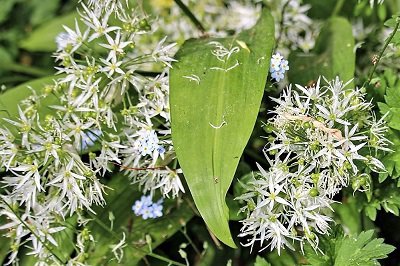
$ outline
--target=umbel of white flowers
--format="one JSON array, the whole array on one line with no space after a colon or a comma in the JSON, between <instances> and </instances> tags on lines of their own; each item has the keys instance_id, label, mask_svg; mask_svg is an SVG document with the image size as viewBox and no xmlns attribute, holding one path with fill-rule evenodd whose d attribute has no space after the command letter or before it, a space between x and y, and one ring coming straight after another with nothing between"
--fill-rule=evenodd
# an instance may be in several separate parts
<instances>
[{"instance_id":1,"label":"umbel of white flowers","mask_svg":"<svg viewBox=\"0 0 400 266\"><path fill-rule=\"evenodd\" d=\"M133 181L141 184L143 190L152 193L159 189L164 196L176 196L184 189L177 173L165 167L157 168L157 163L174 154L170 137L167 68L173 60L169 55L174 44L166 44L166 38L162 38L153 48L149 46L146 53L139 52L134 46L147 36L152 36L151 21L144 13L126 6L125 1L101 0L81 4L79 14L82 25L76 22L74 28L64 27L66 32L57 37L58 48L55 57L59 65L57 69L59 74L64 74L51 85L46 86L41 93L34 93L20 104L18 117L0 122L0 169L7 172L2 182L6 189L0 197L0 215L8 222L0 226L0 230L8 230L7 234L12 240L8 264L15 263L20 246L28 243L30 250L29 255L36 256L39 262L52 264L58 262L48 247L58 246L52 234L64 229L60 224L69 216L78 215L77 255L69 263L84 261L85 253L94 242L88 231L82 227L89 221L84 216L86 212L93 212L92 206L105 204L104 193L107 187L99 181L106 172L112 170L114 164L144 169L151 168L156 170L148 171L125 171L131 176ZM56 95L59 101L49 107L54 111L44 116L40 115L38 108L49 94ZM137 70L153 66L164 70L156 77L142 76ZM90 152L90 146L95 144L99 149L98 153ZM82 154L88 154L88 162L82 159Z\"/></svg>"},{"instance_id":2,"label":"umbel of white flowers","mask_svg":"<svg viewBox=\"0 0 400 266\"><path fill-rule=\"evenodd\" d=\"M285 89L280 99L271 99L278 104L272 112L274 116L268 121L267 130L271 135L264 151L270 165L268 171L259 166L260 172L254 175L253 180L247 184L243 184L247 192L237 198L247 204L240 210L247 213L247 218L242 221L243 225L239 236L249 239L244 245L253 247L257 241L262 248L277 249L279 254L282 248L288 247L293 250L293 243L298 240L303 251L304 242L308 241L314 249L318 249L318 234L327 234L331 220L328 214L332 209L333 197L343 188L351 184L354 190L368 190L371 182L370 176L360 169L366 168L376 172L385 171L384 165L375 157L379 150L390 152L388 146L390 142L384 137L387 128L383 117L377 120L372 109L372 104L366 101L361 89L346 88L352 81L343 84L338 77L331 81L324 79L327 85L321 86L320 79L311 87L296 86L295 90L290 86Z\"/></svg>"}]
</instances>

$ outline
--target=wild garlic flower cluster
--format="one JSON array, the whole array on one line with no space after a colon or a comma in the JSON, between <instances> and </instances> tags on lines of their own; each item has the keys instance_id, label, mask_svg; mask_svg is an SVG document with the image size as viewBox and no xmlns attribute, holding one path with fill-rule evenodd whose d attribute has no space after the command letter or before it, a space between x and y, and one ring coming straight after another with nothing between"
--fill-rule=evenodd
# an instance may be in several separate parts
<instances>
[{"instance_id":1,"label":"wild garlic flower cluster","mask_svg":"<svg viewBox=\"0 0 400 266\"><path fill-rule=\"evenodd\" d=\"M64 27L65 31L56 39L58 47L55 58L59 65L57 69L60 76L52 85L47 85L40 94L34 92L19 107L19 116L14 119L8 118L0 125L0 170L6 171L2 182L5 189L0 198L0 215L7 219L7 223L1 226L0 230L9 229L7 234L13 241L9 263L15 262L19 247L28 239L31 250L30 254L36 256L42 264L56 262L56 258L49 251L49 245L58 246L51 234L63 229L63 220L75 214L82 216L87 212L93 212L92 205L105 205L104 195L106 188L99 179L117 166L122 169L135 181L141 184L144 191L152 194L159 189L164 196L176 196L184 190L178 175L180 170L171 169L167 166L175 159L170 136L168 68L173 60L169 55L175 44L167 44L165 37L146 54L137 54L136 45L144 36L153 34L147 15L129 7L125 1L108 0L90 1L86 4L82 3L79 13L81 22L76 21L74 28ZM159 75L148 75L141 70L149 65L161 70ZM84 256L78 252L77 258Z\"/></svg>"},{"instance_id":2,"label":"wild garlic flower cluster","mask_svg":"<svg viewBox=\"0 0 400 266\"><path fill-rule=\"evenodd\" d=\"M228 4L220 0L211 0L189 1L183 1L202 23L206 29L209 35L223 37L232 33L236 33L254 26L261 12L261 5L254 5L255 1L249 0L242 1L238 0L229 1ZM150 2L158 14L159 18L155 23L155 28L165 34L177 42L180 43L189 38L198 37L202 34L185 16L182 16L182 11L173 1L157 0L151 0Z\"/></svg>"},{"instance_id":3,"label":"wild garlic flower cluster","mask_svg":"<svg viewBox=\"0 0 400 266\"><path fill-rule=\"evenodd\" d=\"M389 142L384 136L387 129L383 118L377 120L372 110L372 103L365 101L363 90L350 88L351 81L344 84L337 78L331 81L325 80L326 85L321 86L320 79L311 87L296 86L296 90L289 86L282 94L281 98L272 100L278 104L272 112L273 116L268 122L267 131L272 133L264 150L271 168L267 171L259 167L260 173L254 176L254 180L245 186L247 192L237 198L248 203L241 210L247 213L247 218L242 221L243 225L240 236L250 239L244 244L252 247L258 240L261 247L280 250L286 247L293 249L293 242L299 241L302 248L305 241L309 242L314 248L318 248L318 234L328 234L331 206L334 197L345 187L351 184L354 190L368 190L371 180L369 175L360 171L363 167L376 172L385 171L385 167L376 156L378 151L389 151Z\"/></svg>"},{"instance_id":4,"label":"wild garlic flower cluster","mask_svg":"<svg viewBox=\"0 0 400 266\"><path fill-rule=\"evenodd\" d=\"M316 37L319 31L319 24L307 16L307 13L312 6L309 4L302 4L303 1L299 0L266 0L267 5L270 7L272 15L275 19L275 32L277 41L279 41L278 48L286 57L291 50L301 49L303 52L308 53L314 46Z\"/></svg>"},{"instance_id":5,"label":"wild garlic flower cluster","mask_svg":"<svg viewBox=\"0 0 400 266\"><path fill-rule=\"evenodd\" d=\"M229 1L215 0L200 0L198 1L183 1L203 24L206 29L208 34L213 36L222 37L248 29L255 25L261 13L261 1L253 0L233 0ZM315 44L315 36L317 35L318 27L306 14L311 7L310 5L302 5L302 0L266 0L262 2L267 5L275 19L276 36L279 40L279 49L287 56L290 50L299 48L306 53L313 48ZM200 37L202 33L194 26L190 22L188 18L182 15L182 11L172 1L162 0L151 0L150 3L156 11L159 18L153 25L155 29L155 34L166 35L178 43L182 43L187 39L195 37ZM147 39L148 42L155 41Z\"/></svg>"},{"instance_id":6,"label":"wild garlic flower cluster","mask_svg":"<svg viewBox=\"0 0 400 266\"><path fill-rule=\"evenodd\" d=\"M160 162L173 154L170 135L168 94L169 90L167 70L154 77L147 76L139 72L149 67L153 69L162 69L174 61L169 55L175 44L166 44L165 37L146 53L140 55L136 46L142 39L152 35L150 22L146 15L133 11L121 1L105 0L101 1L90 1L88 6L82 4L81 18L87 27L83 34L77 22L75 30L65 27L68 37L66 43L60 43L56 58L60 62L59 73L66 76L57 81L56 86L66 86L67 94L61 98L62 105L52 106L55 110L62 112L63 121L71 124L70 128L74 130L78 129L74 143L77 150L81 149L79 134L87 135L96 131L101 132L98 141L101 146L99 154L89 152L90 167L103 176L109 170L113 163L122 166L133 180L144 185L144 191L154 192L155 187L162 183L159 187L165 195L172 193L175 197L183 188L175 172L167 168Z\"/></svg>"}]
</instances>

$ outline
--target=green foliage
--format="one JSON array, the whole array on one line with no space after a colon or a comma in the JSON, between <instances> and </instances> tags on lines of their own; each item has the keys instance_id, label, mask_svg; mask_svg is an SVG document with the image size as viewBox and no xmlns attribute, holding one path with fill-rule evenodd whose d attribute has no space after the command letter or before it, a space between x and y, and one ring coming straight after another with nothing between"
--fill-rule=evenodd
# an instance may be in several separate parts
<instances>
[{"instance_id":1,"label":"green foliage","mask_svg":"<svg viewBox=\"0 0 400 266\"><path fill-rule=\"evenodd\" d=\"M77 216L72 216L65 220L61 225L67 227L61 231L54 234L53 236L56 241L59 245L56 247L52 246L52 252L58 256L62 261L67 262L75 248L74 237L75 239L75 231L77 223ZM37 258L26 254L32 250L24 247L19 251L20 265L33 265L38 262Z\"/></svg>"},{"instance_id":2,"label":"green foliage","mask_svg":"<svg viewBox=\"0 0 400 266\"><path fill-rule=\"evenodd\" d=\"M361 232L358 236L354 237L344 237L340 244L341 245L336 246L337 250L337 255L335 261L335 265L339 266L366 265L376 265L378 259L386 258L388 254L395 250L393 246L383 243L383 238L373 238L373 230Z\"/></svg>"},{"instance_id":3,"label":"green foliage","mask_svg":"<svg viewBox=\"0 0 400 266\"><path fill-rule=\"evenodd\" d=\"M400 132L397 130L400 130L400 86L395 87L390 87L386 88L385 103L379 102L378 106L382 115L388 114L386 118L387 123L389 127L394 130L389 130L387 137L392 143L390 148L394 151L383 156L382 161L386 168L387 172L379 174L379 181L382 182L390 175L393 179L397 179L400 175ZM397 184L400 186L400 183Z\"/></svg>"},{"instance_id":4,"label":"green foliage","mask_svg":"<svg viewBox=\"0 0 400 266\"><path fill-rule=\"evenodd\" d=\"M1 4L0 15L0 23L4 22L8 17L12 8L13 8L14 4L15 4L21 0L3 0Z\"/></svg>"},{"instance_id":5,"label":"green foliage","mask_svg":"<svg viewBox=\"0 0 400 266\"><path fill-rule=\"evenodd\" d=\"M335 211L335 214L339 216L341 224L347 228L352 234L359 233L361 230L362 226L360 216L359 207L355 198L350 195L350 196L345 199L342 204L334 204L333 207Z\"/></svg>"},{"instance_id":6,"label":"green foliage","mask_svg":"<svg viewBox=\"0 0 400 266\"><path fill-rule=\"evenodd\" d=\"M386 178L390 176L393 179L397 179L400 175L400 132L399 132L395 130L390 130L388 135L387 136L389 140L393 143L390 148L394 151L393 152L385 154L381 159L382 163L384 164L386 168L386 172L383 172L379 174L379 181L382 182L386 180ZM399 187L400 185L399 180L397 184Z\"/></svg>"},{"instance_id":7,"label":"green foliage","mask_svg":"<svg viewBox=\"0 0 400 266\"><path fill-rule=\"evenodd\" d=\"M259 256L257 256L256 259L254 266L271 266L271 264L263 258Z\"/></svg>"},{"instance_id":8,"label":"green foliage","mask_svg":"<svg viewBox=\"0 0 400 266\"><path fill-rule=\"evenodd\" d=\"M343 232L340 227L336 227L330 236L321 236L320 241L320 247L324 255L317 252L307 245L305 249L307 261L308 261L309 265L318 266L328 266L333 265L337 266L376 265L380 265L378 261L380 259L386 258L388 254L394 251L395 247L383 243L383 238L375 238L373 230L365 231L361 232L359 235L351 236L344 236Z\"/></svg>"},{"instance_id":9,"label":"green foliage","mask_svg":"<svg viewBox=\"0 0 400 266\"><path fill-rule=\"evenodd\" d=\"M93 265L116 265L117 263L113 258L110 247L110 245L117 244L122 237L122 232L126 233L126 242L128 246L124 250L124 258L121 264L126 265L135 265L145 256L151 254L152 252L146 242L146 235L150 236L151 240L151 246L153 249L169 238L183 226L193 217L194 213L187 204L182 204L177 208L172 200L164 204L164 215L162 218L147 220L134 216L131 207L134 203L141 195L136 186L127 186L128 179L122 175L115 175L108 185L113 190L108 193L106 200L108 205L104 208L99 207L95 209L96 213L95 220L89 224L89 229L96 240L96 247L90 251L89 255L88 264ZM113 224L113 230L111 227L109 216L110 211L115 218Z\"/></svg>"},{"instance_id":10,"label":"green foliage","mask_svg":"<svg viewBox=\"0 0 400 266\"><path fill-rule=\"evenodd\" d=\"M4 261L6 257L9 252L11 241L11 239L7 237L4 236L5 232L4 231L0 231L0 264L5 264L5 261ZM0 217L0 223L1 225L6 223L7 222L5 218L4 216Z\"/></svg>"},{"instance_id":11,"label":"green foliage","mask_svg":"<svg viewBox=\"0 0 400 266\"><path fill-rule=\"evenodd\" d=\"M78 17L76 11L65 15L57 17L51 20L47 23L38 28L27 38L21 41L19 45L22 48L32 52L42 51L49 52L55 51L57 47L55 40L56 36L61 32L65 31L63 25L75 29L75 18ZM84 23L80 21L79 23Z\"/></svg>"},{"instance_id":12,"label":"green foliage","mask_svg":"<svg viewBox=\"0 0 400 266\"><path fill-rule=\"evenodd\" d=\"M290 81L299 84L307 84L311 81L317 80L319 76L324 76L329 80L339 76L341 80L348 81L354 77L355 67L354 39L352 35L352 28L350 24L346 19L338 17L333 17L328 20L322 29L312 53L308 54L297 52L292 52L289 57L290 67L288 75Z\"/></svg>"},{"instance_id":13,"label":"green foliage","mask_svg":"<svg viewBox=\"0 0 400 266\"><path fill-rule=\"evenodd\" d=\"M383 209L387 212L399 216L400 208L400 196L398 192L399 188L393 183L388 183L386 182L378 187L374 188L370 201L364 201L363 204L365 208L366 215L372 220L376 220L377 211Z\"/></svg>"},{"instance_id":14,"label":"green foliage","mask_svg":"<svg viewBox=\"0 0 400 266\"><path fill-rule=\"evenodd\" d=\"M47 85L53 83L53 79L55 79L55 75L43 78L37 79L24 83L14 88L9 88L5 93L0 94L0 124L5 123L1 118L7 117L8 118L13 118L18 116L18 106L21 101L29 97L32 93L32 91L36 92L39 96L43 94L43 88ZM40 113L42 116L52 111L48 106L56 102L56 97L49 93L45 100L41 101L41 105L37 106L41 111Z\"/></svg>"},{"instance_id":15,"label":"green foliage","mask_svg":"<svg viewBox=\"0 0 400 266\"><path fill-rule=\"evenodd\" d=\"M394 88L390 88L390 87L386 89L386 94L384 97L386 103L378 103L378 105L382 114L387 114L385 113L389 112L388 119L387 117L388 125L388 126L394 129L399 130L400 130L400 118L398 114L400 114L400 87Z\"/></svg>"},{"instance_id":16,"label":"green foliage","mask_svg":"<svg viewBox=\"0 0 400 266\"><path fill-rule=\"evenodd\" d=\"M271 265L276 266L289 266L298 265L301 260L302 262L302 260L296 257L295 252L292 251L288 249L283 249L285 250L281 250L280 255L276 250L267 254L267 258L269 262L274 263Z\"/></svg>"},{"instance_id":17,"label":"green foliage","mask_svg":"<svg viewBox=\"0 0 400 266\"><path fill-rule=\"evenodd\" d=\"M264 10L260 20L254 28L244 32L235 37L216 39L205 38L187 41L176 55L177 62L170 73L170 95L172 130L172 136L178 159L198 209L212 232L222 241L231 247L235 247L228 225L229 213L225 201L225 196L234 176L240 157L253 129L259 108L267 75L270 57L274 41L274 26L272 16ZM211 52L214 47L208 43L212 41L217 41L230 50L235 46L239 47L240 51L234 54L224 62L220 62ZM197 75L200 79L199 84L183 76ZM227 69L239 62L238 67L225 71L211 68L217 67Z\"/></svg>"},{"instance_id":18,"label":"green foliage","mask_svg":"<svg viewBox=\"0 0 400 266\"><path fill-rule=\"evenodd\" d=\"M40 24L53 18L54 15L59 6L60 0L32 0L28 3L34 7L33 11L31 14L30 21L33 26L39 25Z\"/></svg>"}]
</instances>

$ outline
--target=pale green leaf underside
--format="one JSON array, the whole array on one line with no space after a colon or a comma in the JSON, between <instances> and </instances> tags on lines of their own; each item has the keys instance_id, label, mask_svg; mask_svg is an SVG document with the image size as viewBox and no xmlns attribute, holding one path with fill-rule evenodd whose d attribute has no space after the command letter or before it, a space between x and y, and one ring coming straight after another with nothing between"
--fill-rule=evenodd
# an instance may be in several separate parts
<instances>
[{"instance_id":1,"label":"pale green leaf underside","mask_svg":"<svg viewBox=\"0 0 400 266\"><path fill-rule=\"evenodd\" d=\"M187 41L176 55L177 61L170 73L170 98L172 129L172 137L177 156L198 209L209 228L220 240L231 247L235 247L228 225L229 212L225 201L225 197L232 180L240 158L254 126L262 97L269 66L269 62L274 41L274 25L272 16L264 10L259 21L255 27L234 37L224 38L206 38ZM216 47L209 43L214 41L219 42L229 50L237 47L238 52L233 54L225 61L218 60L211 52Z\"/></svg>"}]
</instances>

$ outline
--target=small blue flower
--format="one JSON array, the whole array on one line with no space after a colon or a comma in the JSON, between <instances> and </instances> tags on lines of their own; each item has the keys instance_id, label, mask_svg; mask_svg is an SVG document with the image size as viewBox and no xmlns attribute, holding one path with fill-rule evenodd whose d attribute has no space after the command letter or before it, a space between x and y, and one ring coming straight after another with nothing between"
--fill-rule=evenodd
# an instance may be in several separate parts
<instances>
[{"instance_id":1,"label":"small blue flower","mask_svg":"<svg viewBox=\"0 0 400 266\"><path fill-rule=\"evenodd\" d=\"M160 155L163 155L165 152L165 148L162 146L158 146L157 150Z\"/></svg>"},{"instance_id":2,"label":"small blue flower","mask_svg":"<svg viewBox=\"0 0 400 266\"><path fill-rule=\"evenodd\" d=\"M162 203L162 199L160 200L156 203L155 202L152 206L153 208L153 212L154 218L160 217L164 214L162 212L163 208Z\"/></svg>"},{"instance_id":3,"label":"small blue flower","mask_svg":"<svg viewBox=\"0 0 400 266\"><path fill-rule=\"evenodd\" d=\"M281 70L287 71L288 69L289 71L288 60L284 60L284 58L281 62L280 66Z\"/></svg>"},{"instance_id":4,"label":"small blue flower","mask_svg":"<svg viewBox=\"0 0 400 266\"><path fill-rule=\"evenodd\" d=\"M284 72L278 71L276 72L272 72L271 77L273 78L278 82L284 78Z\"/></svg>"},{"instance_id":5,"label":"small blue flower","mask_svg":"<svg viewBox=\"0 0 400 266\"><path fill-rule=\"evenodd\" d=\"M161 199L158 201L154 203L152 201L151 196L145 196L143 195L139 201L138 199L132 207L132 209L136 216L141 216L145 220L151 218L157 218L162 216L163 215L162 211L163 209L163 205L162 207L163 200Z\"/></svg>"},{"instance_id":6,"label":"small blue flower","mask_svg":"<svg viewBox=\"0 0 400 266\"><path fill-rule=\"evenodd\" d=\"M289 68L288 61L284 59L283 58L279 53L277 53L272 56L270 64L270 68L271 78L274 79L278 82L283 79L284 79L284 75L287 70L289 70Z\"/></svg>"}]
</instances>

